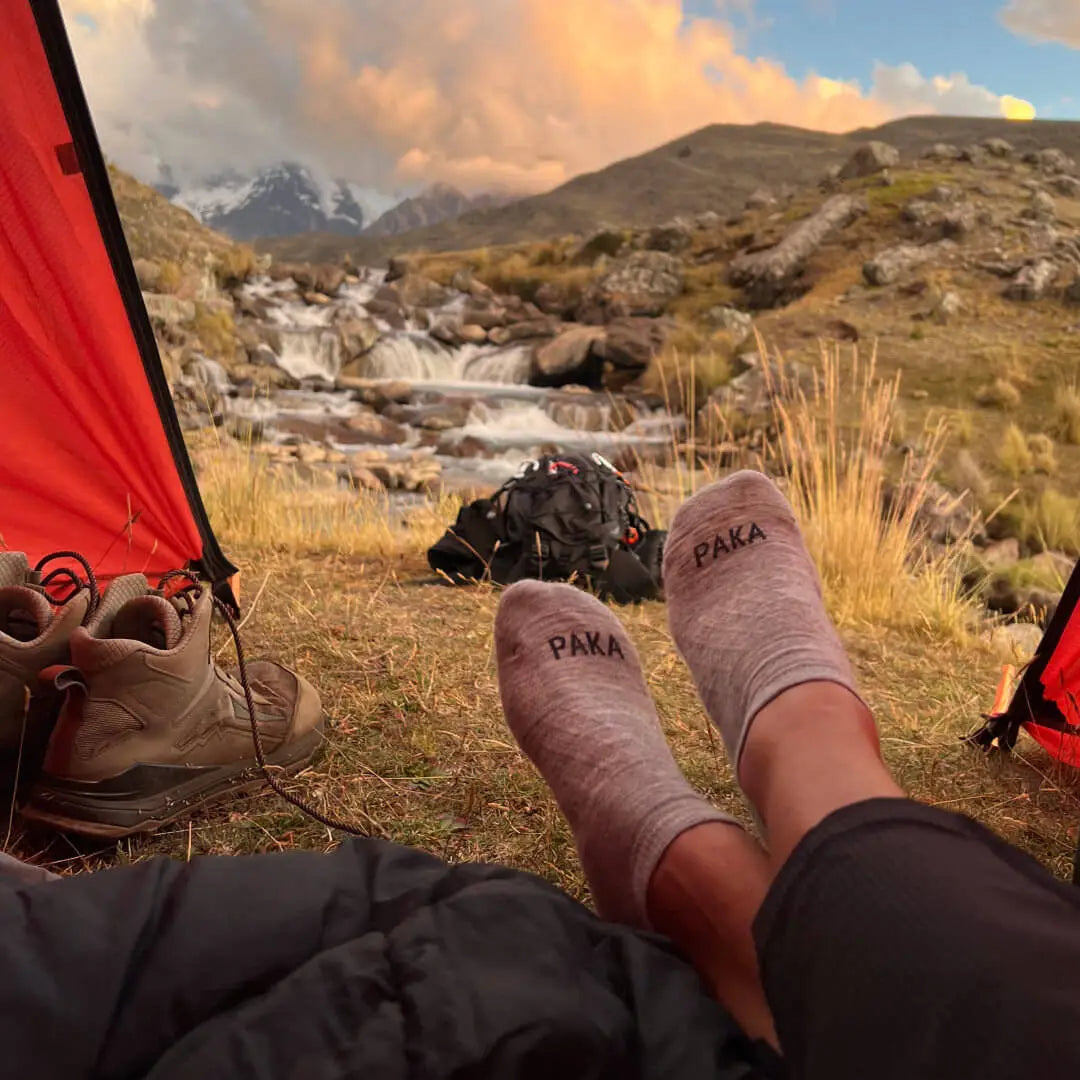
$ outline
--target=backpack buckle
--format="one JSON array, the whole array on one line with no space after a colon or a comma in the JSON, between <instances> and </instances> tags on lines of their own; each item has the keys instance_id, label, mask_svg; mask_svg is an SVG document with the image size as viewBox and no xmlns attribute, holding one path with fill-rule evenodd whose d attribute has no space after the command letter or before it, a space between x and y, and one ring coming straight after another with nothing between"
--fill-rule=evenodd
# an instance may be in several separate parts
<instances>
[{"instance_id":1,"label":"backpack buckle","mask_svg":"<svg viewBox=\"0 0 1080 1080\"><path fill-rule=\"evenodd\" d=\"M607 568L609 561L609 557L607 549L600 545L594 545L589 547L589 563L591 568L598 570L602 570Z\"/></svg>"}]
</instances>

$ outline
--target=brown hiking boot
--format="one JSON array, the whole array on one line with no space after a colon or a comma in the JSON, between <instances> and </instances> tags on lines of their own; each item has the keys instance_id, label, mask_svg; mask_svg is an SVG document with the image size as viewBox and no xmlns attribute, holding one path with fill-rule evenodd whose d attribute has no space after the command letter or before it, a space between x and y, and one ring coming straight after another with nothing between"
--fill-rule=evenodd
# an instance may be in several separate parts
<instances>
[{"instance_id":1,"label":"brown hiking boot","mask_svg":"<svg viewBox=\"0 0 1080 1080\"><path fill-rule=\"evenodd\" d=\"M43 586L40 570L50 559L45 559L32 571L24 554L4 551L0 555L0 786L9 790L18 776L21 781L32 777L39 766L63 698L53 686L37 678L41 670L69 661L69 638L86 617L96 596L96 584L89 588L70 570L57 570L50 578L61 575L71 588L62 602L50 597Z\"/></svg>"},{"instance_id":2,"label":"brown hiking boot","mask_svg":"<svg viewBox=\"0 0 1080 1080\"><path fill-rule=\"evenodd\" d=\"M29 818L86 835L114 838L149 831L222 797L259 786L266 780L257 766L252 729L241 682L211 662L210 633L213 602L209 585L189 586L167 600L138 574L114 579L86 628L76 630L71 639L71 666L55 672L56 685L67 692L40 777L23 812ZM324 725L319 697L312 686L290 670L268 661L245 664L266 763L293 774L309 763L322 742Z\"/></svg>"}]
</instances>

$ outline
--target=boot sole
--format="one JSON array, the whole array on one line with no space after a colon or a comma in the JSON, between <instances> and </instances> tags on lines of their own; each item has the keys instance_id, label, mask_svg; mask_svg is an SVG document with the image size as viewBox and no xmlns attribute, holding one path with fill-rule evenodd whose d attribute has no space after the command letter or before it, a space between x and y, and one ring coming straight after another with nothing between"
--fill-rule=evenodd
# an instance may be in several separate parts
<instances>
[{"instance_id":1,"label":"boot sole","mask_svg":"<svg viewBox=\"0 0 1080 1080\"><path fill-rule=\"evenodd\" d=\"M266 778L252 757L226 766L173 766L140 764L111 779L95 782L72 781L42 776L32 791L30 800L21 810L22 817L67 832L102 839L118 839L154 831L197 810L266 786ZM287 777L306 769L325 740L323 719L318 726L301 738L266 756L267 764L276 767Z\"/></svg>"}]
</instances>

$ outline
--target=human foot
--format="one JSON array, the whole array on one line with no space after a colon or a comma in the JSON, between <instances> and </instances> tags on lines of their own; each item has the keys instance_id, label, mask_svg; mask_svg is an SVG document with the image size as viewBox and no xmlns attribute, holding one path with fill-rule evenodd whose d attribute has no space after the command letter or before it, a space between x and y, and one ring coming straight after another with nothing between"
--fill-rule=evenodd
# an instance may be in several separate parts
<instances>
[{"instance_id":1,"label":"human foot","mask_svg":"<svg viewBox=\"0 0 1080 1080\"><path fill-rule=\"evenodd\" d=\"M634 649L620 622L603 604L572 586L528 581L513 586L503 595L496 619L495 636L502 705L514 737L548 783L569 823L600 914L607 919L641 927L650 926L645 904L649 882L665 850L684 832L707 821L738 825L695 793L680 772L665 740Z\"/></svg>"},{"instance_id":2,"label":"human foot","mask_svg":"<svg viewBox=\"0 0 1080 1080\"><path fill-rule=\"evenodd\" d=\"M664 576L671 632L692 673L707 710L720 731L736 771L752 721L763 708L787 690L811 682L836 683L857 695L853 673L842 645L824 609L818 576L787 500L764 474L742 470L700 492L678 509L665 549Z\"/></svg>"}]
</instances>

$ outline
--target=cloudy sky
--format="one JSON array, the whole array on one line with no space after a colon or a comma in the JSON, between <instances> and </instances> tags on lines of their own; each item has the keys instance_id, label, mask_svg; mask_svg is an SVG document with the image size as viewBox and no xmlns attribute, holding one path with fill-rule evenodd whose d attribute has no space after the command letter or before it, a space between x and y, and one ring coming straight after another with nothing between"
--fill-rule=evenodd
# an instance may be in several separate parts
<instances>
[{"instance_id":1,"label":"cloudy sky","mask_svg":"<svg viewBox=\"0 0 1080 1080\"><path fill-rule=\"evenodd\" d=\"M470 190L538 191L713 122L774 121L838 132L915 112L1080 119L1080 0L61 0L105 153L144 179L153 180L163 162L186 184L227 168L245 171L288 158L390 193L441 179Z\"/></svg>"}]
</instances>

